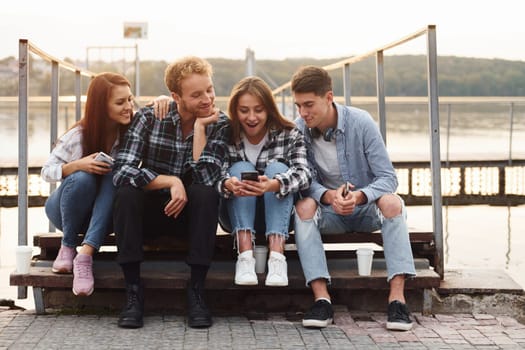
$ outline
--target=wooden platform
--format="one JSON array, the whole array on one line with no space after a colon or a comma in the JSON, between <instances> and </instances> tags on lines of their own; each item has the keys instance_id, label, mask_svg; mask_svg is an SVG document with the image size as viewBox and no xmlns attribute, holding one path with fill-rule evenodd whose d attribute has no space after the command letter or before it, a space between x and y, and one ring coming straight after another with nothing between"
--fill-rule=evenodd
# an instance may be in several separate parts
<instances>
[{"instance_id":1,"label":"wooden platform","mask_svg":"<svg viewBox=\"0 0 525 350\"><path fill-rule=\"evenodd\" d=\"M355 257L355 248L344 244L356 244L363 243L376 244L381 250L382 242L382 235L378 232L369 233L355 232L339 234L327 234L323 236L327 258L344 258ZM173 237L166 237L145 243L145 254L147 258L155 260L166 258L175 259L183 259L186 251L186 242ZM410 232L410 239L412 251L415 258L423 258L428 260L430 266L436 266L437 255L432 232ZM37 260L54 260L60 247L61 233L43 233L34 235L33 246L41 248ZM214 260L230 260L235 259L236 255L233 249L233 241L232 236L218 229ZM286 244L287 257L297 258L294 236L292 232ZM116 247L115 238L113 234L106 237L104 247ZM114 259L114 254L108 252L97 255L97 259ZM262 236L257 236L256 244L265 244ZM380 250L375 252L375 257L383 257L383 252ZM80 246L83 236L79 236L77 242Z\"/></svg>"},{"instance_id":2,"label":"wooden platform","mask_svg":"<svg viewBox=\"0 0 525 350\"><path fill-rule=\"evenodd\" d=\"M52 261L36 261L28 274L21 275L14 273L10 276L10 285L27 286L33 288L36 312L40 314L45 313L46 308L98 311L102 310L111 311L120 310L124 298L124 282L121 270L117 263L112 261L94 261L95 291L90 297L75 297L71 291L72 275L59 275L51 272ZM213 262L207 277L206 288L211 300L210 305L217 312L235 312L242 313L246 310L257 310L263 312L306 309L311 302L311 290L305 286L305 280L298 260L288 260L288 271L289 285L285 287L268 287L264 285L265 274L258 274L259 284L255 286L238 286L233 283L235 260ZM384 259L374 259L373 267L371 276L358 276L356 259L329 259L328 263L332 281L330 292L338 304L346 304L355 309L366 304L369 310L379 300L381 305L386 299L388 285ZM145 261L142 266L142 279L149 298L147 311L183 310L185 306L185 288L190 275L189 267L184 262L162 261ZM440 281L439 275L429 268L428 262L423 259L416 259L417 277L406 282L407 293L411 295L412 306L413 311L422 311L424 306L423 291L439 287ZM281 304L281 300L288 300L285 307ZM384 307L380 306L379 310L383 311Z\"/></svg>"},{"instance_id":3,"label":"wooden platform","mask_svg":"<svg viewBox=\"0 0 525 350\"><path fill-rule=\"evenodd\" d=\"M10 274L10 285L33 288L36 313L45 313L46 308L85 310L117 310L121 308L124 296L124 281L120 266L115 262L114 235L108 236L104 245L110 249L97 254L94 261L95 291L90 297L75 297L71 291L72 275L53 274L51 266L60 245L61 233L45 233L34 236L34 246L40 247L41 254L34 257L29 274ZM307 308L313 295L305 283L292 234L286 246L289 285L285 287L265 287L264 282L265 275L260 273L258 286L238 286L233 283L236 256L231 235L218 233L214 260L207 276L206 287L210 300L210 307L217 311L227 312L258 309L262 312ZM389 287L384 258L382 253L380 233L349 233L334 235L323 235L332 283L329 290L338 303L356 308L365 306L370 310L373 303L379 300L383 311ZM149 303L149 310L181 309L185 307L185 288L190 275L190 269L184 262L186 247L184 241L171 240L150 242L145 245L146 260L142 265L141 274ZM429 313L431 309L431 290L440 286L441 277L433 270L431 262L435 260L432 235L428 233L410 233L417 269L417 277L406 281L406 289L414 303L411 309ZM355 251L358 243L365 243L376 247L372 276L358 276Z\"/></svg>"},{"instance_id":4,"label":"wooden platform","mask_svg":"<svg viewBox=\"0 0 525 350\"><path fill-rule=\"evenodd\" d=\"M371 276L358 276L356 259L330 259L328 263L331 276L333 289L388 289L387 278L384 259L374 259L372 272ZM185 263L178 261L147 261L142 264L142 277L145 288L158 289L185 289L190 273L189 267ZM51 271L52 261L35 261L28 274L22 274L12 273L10 277L10 285L31 286L44 288L49 287L71 289L73 276L69 274L56 274ZM259 284L255 286L240 286L234 285L233 280L235 269L235 260L229 261L213 262L207 277L207 289L216 289L221 290L230 289L247 288L251 290L270 289L276 288L263 286L265 274L259 274ZM121 289L125 286L121 268L116 262L104 261L94 261L95 288L108 289ZM423 259L416 259L418 277L407 281L407 289L434 287L439 287L440 281L438 275L430 269L428 263ZM289 284L285 289L301 289L306 288L305 281L299 261L293 260L288 262L288 272Z\"/></svg>"}]
</instances>

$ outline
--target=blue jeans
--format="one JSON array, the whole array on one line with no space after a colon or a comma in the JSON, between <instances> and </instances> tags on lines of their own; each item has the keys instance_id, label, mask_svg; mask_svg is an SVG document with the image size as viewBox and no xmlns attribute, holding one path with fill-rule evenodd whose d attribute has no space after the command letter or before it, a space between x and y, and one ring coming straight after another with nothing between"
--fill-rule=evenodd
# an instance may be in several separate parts
<instances>
[{"instance_id":1,"label":"blue jeans","mask_svg":"<svg viewBox=\"0 0 525 350\"><path fill-rule=\"evenodd\" d=\"M381 229L383 247L387 269L387 282L397 275L415 276L415 269L406 220L406 209L403 201L400 197L402 204L402 214L392 218L384 218L375 202L365 205L356 207L355 211L350 215L344 216L335 213L330 205L321 205L313 219L307 220L302 220L295 214L295 237L297 248L307 285L312 281L323 277L330 282L324 249L322 244L321 233L372 232Z\"/></svg>"},{"instance_id":2,"label":"blue jeans","mask_svg":"<svg viewBox=\"0 0 525 350\"><path fill-rule=\"evenodd\" d=\"M258 197L254 196L243 196L239 197L233 196L228 199L222 199L219 220L221 225L225 231L235 234L242 230L249 230L252 234L252 239L257 231L264 231L266 237L271 234L276 234L284 236L286 240L289 235L290 221L295 197L291 194L279 200L274 193L267 192L262 196ZM242 171L255 171L255 167L250 162L242 161L233 164L229 170L230 175L240 179ZM267 165L264 175L271 179L277 174L288 171L288 166L280 162L272 162Z\"/></svg>"},{"instance_id":3,"label":"blue jeans","mask_svg":"<svg viewBox=\"0 0 525 350\"><path fill-rule=\"evenodd\" d=\"M58 188L50 195L45 204L45 211L48 218L55 226L63 232L62 245L73 248L77 246L77 234L85 232L83 244L87 244L98 250L103 242L105 235L112 232L112 211L115 188L112 183L112 173L101 176L88 173L81 171L77 171L66 177Z\"/></svg>"}]
</instances>

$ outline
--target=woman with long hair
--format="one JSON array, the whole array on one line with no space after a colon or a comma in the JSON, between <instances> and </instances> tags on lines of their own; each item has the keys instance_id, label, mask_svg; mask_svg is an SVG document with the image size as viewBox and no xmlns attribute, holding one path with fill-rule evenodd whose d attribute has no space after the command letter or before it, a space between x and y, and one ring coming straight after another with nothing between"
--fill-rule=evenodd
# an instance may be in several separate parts
<instances>
[{"instance_id":1,"label":"woman with long hair","mask_svg":"<svg viewBox=\"0 0 525 350\"><path fill-rule=\"evenodd\" d=\"M48 182L61 182L60 186L51 194L45 204L45 211L52 224L63 232L61 247L52 266L52 271L56 273L73 273L73 283L72 290L75 295L90 295L94 289L94 281L92 269L93 255L100 247L106 235L112 231L112 207L115 190L112 180L112 157L116 155L119 147L119 142L131 121L134 111L134 99L128 79L117 73L104 72L97 75L89 84L83 118L58 139L55 146L41 171L42 178ZM77 239L79 233L84 233L83 240L77 255Z\"/></svg>"},{"instance_id":2,"label":"woman with long hair","mask_svg":"<svg viewBox=\"0 0 525 350\"><path fill-rule=\"evenodd\" d=\"M303 136L295 127L294 123L282 116L278 109L270 88L263 80L257 77L246 77L236 84L231 92L228 109L231 129L231 138L228 148L228 156L223 165L222 177L217 183L217 188L222 195L220 215L221 227L235 235L238 252L238 259L236 264L235 283L241 285L253 285L258 283L255 271L255 260L253 254L253 247L256 233L264 232L269 245L268 273L264 284L270 286L288 286L287 266L284 250L285 242L288 237L291 217L295 194L309 187L311 177L306 158L306 148ZM257 172L252 180L243 180L242 172Z\"/></svg>"}]
</instances>

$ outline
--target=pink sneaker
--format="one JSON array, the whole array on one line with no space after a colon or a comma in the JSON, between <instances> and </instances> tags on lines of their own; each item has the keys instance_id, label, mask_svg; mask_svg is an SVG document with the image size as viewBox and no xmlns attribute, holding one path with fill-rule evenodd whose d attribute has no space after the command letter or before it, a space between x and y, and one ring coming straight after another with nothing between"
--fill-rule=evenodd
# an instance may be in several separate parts
<instances>
[{"instance_id":1,"label":"pink sneaker","mask_svg":"<svg viewBox=\"0 0 525 350\"><path fill-rule=\"evenodd\" d=\"M61 273L65 274L68 273L72 273L73 265L73 260L76 254L76 249L68 247L62 245L55 260L52 266L52 272L57 273Z\"/></svg>"},{"instance_id":2,"label":"pink sneaker","mask_svg":"<svg viewBox=\"0 0 525 350\"><path fill-rule=\"evenodd\" d=\"M92 256L85 254L78 254L75 258L73 262L73 285L72 290L75 295L87 296L91 295L94 289L94 280L93 276L92 265L93 261Z\"/></svg>"}]
</instances>

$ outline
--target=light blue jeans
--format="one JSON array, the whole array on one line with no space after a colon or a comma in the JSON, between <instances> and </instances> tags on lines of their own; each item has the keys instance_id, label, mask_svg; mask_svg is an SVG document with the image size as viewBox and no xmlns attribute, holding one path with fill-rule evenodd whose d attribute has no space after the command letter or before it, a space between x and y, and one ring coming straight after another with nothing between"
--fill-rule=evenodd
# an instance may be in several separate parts
<instances>
[{"instance_id":1,"label":"light blue jeans","mask_svg":"<svg viewBox=\"0 0 525 350\"><path fill-rule=\"evenodd\" d=\"M63 232L62 245L73 248L77 246L77 237L78 233L85 233L82 244L87 244L98 250L103 242L105 235L112 232L112 211L115 188L112 182L112 173L101 176L81 171L77 171L66 177L58 188L50 195L45 204L45 211L48 218L55 226Z\"/></svg>"},{"instance_id":2,"label":"light blue jeans","mask_svg":"<svg viewBox=\"0 0 525 350\"><path fill-rule=\"evenodd\" d=\"M258 197L254 196L243 196L239 197L233 196L228 199L222 199L219 220L222 227L233 235L237 234L240 230L249 230L252 234L252 240L257 229L265 231L265 236L272 234L282 235L287 239L289 235L289 227L292 210L293 208L294 196L291 194L281 199L277 198L275 193L267 192L262 196ZM248 171L255 171L255 167L250 162L242 161L233 164L229 170L230 175L241 179L241 172ZM288 171L288 166L280 162L272 162L267 165L264 175L271 179L277 174ZM225 206L227 210L223 210Z\"/></svg>"},{"instance_id":3,"label":"light blue jeans","mask_svg":"<svg viewBox=\"0 0 525 350\"><path fill-rule=\"evenodd\" d=\"M328 271L325 253L322 243L321 234L352 232L371 232L381 229L383 247L387 269L387 282L397 275L405 274L408 278L415 276L415 269L406 220L406 210L403 199L399 198L402 203L402 213L394 218L384 218L375 202L365 205L356 207L355 211L350 215L344 216L335 213L330 205L321 205L313 219L307 220L302 220L295 214L295 240L307 286L312 281L324 277L330 284L330 276Z\"/></svg>"}]
</instances>

